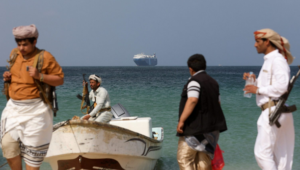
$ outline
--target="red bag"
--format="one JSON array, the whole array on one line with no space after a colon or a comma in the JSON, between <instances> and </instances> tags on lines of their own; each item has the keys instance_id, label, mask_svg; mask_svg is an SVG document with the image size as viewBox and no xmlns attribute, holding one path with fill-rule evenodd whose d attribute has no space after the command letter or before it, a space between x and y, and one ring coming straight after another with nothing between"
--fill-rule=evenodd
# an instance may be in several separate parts
<instances>
[{"instance_id":1,"label":"red bag","mask_svg":"<svg viewBox=\"0 0 300 170\"><path fill-rule=\"evenodd\" d=\"M222 169L225 165L225 164L222 153L225 152L221 150L218 144L217 145L215 149L214 158L211 162L212 166L212 170L222 170Z\"/></svg>"}]
</instances>

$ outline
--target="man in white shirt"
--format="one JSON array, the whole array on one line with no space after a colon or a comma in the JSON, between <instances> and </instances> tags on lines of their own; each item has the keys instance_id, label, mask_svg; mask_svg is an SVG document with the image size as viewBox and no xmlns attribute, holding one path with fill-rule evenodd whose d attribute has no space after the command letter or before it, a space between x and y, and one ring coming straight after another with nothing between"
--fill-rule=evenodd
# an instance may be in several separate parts
<instances>
[{"instance_id":1,"label":"man in white shirt","mask_svg":"<svg viewBox=\"0 0 300 170\"><path fill-rule=\"evenodd\" d=\"M269 123L269 115L275 108L280 96L286 92L288 87L290 76L290 71L289 64L293 63L293 58L289 50L290 47L287 39L286 39L271 29L263 29L258 31L254 32L255 38L255 45L257 52L265 54L264 59L264 63L256 80L256 85L247 85L244 90L247 93L252 93L256 94L256 100L258 107L260 107L262 111L257 123L258 133L254 149L256 160L260 168L264 170L292 170L294 145L295 135L293 121L293 115L290 113L282 113L279 119L281 126L279 129L276 125L270 126ZM244 80L248 77L250 73L244 73ZM255 80L255 75L252 76Z\"/></svg>"},{"instance_id":2,"label":"man in white shirt","mask_svg":"<svg viewBox=\"0 0 300 170\"><path fill-rule=\"evenodd\" d=\"M89 99L93 102L94 108L91 112L82 118L84 120L93 120L98 122L107 123L112 119L113 115L111 112L110 101L110 99L107 91L105 88L101 87L100 86L102 82L101 78L98 76L94 74L93 74L89 76L90 86L92 90L90 91L89 95Z\"/></svg>"}]
</instances>

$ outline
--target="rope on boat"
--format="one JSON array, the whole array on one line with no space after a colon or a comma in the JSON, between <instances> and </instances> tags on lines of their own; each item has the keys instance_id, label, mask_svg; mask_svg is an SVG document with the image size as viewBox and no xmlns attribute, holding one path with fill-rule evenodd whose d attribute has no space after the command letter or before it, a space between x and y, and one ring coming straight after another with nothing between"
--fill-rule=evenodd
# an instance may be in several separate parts
<instances>
[{"instance_id":1,"label":"rope on boat","mask_svg":"<svg viewBox=\"0 0 300 170\"><path fill-rule=\"evenodd\" d=\"M0 169L1 168L7 164L9 163L7 162L3 163L5 164L0 165Z\"/></svg>"},{"instance_id":2,"label":"rope on boat","mask_svg":"<svg viewBox=\"0 0 300 170\"><path fill-rule=\"evenodd\" d=\"M58 129L63 126L70 125L70 127L72 131L74 137L79 150L81 153L80 147L79 147L77 139L74 132L71 124L70 123L71 119L68 119L68 120L58 123L53 126L53 132L57 130Z\"/></svg>"},{"instance_id":3,"label":"rope on boat","mask_svg":"<svg viewBox=\"0 0 300 170\"><path fill-rule=\"evenodd\" d=\"M53 132L60 128L60 127L68 125L71 119L68 119L68 120L60 122L54 125L53 126Z\"/></svg>"},{"instance_id":4,"label":"rope on boat","mask_svg":"<svg viewBox=\"0 0 300 170\"><path fill-rule=\"evenodd\" d=\"M81 154L81 152L80 147L79 147L77 139L74 132L71 124L69 124L71 129L76 142L78 148ZM69 119L68 121L70 121Z\"/></svg>"}]
</instances>

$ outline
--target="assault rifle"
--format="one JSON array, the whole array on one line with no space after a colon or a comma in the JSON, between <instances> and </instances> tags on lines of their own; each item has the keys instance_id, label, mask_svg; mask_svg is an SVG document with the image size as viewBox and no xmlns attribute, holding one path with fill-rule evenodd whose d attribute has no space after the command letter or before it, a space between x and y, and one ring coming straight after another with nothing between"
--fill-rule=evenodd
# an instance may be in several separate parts
<instances>
[{"instance_id":1,"label":"assault rifle","mask_svg":"<svg viewBox=\"0 0 300 170\"><path fill-rule=\"evenodd\" d=\"M83 93L82 91L83 96L82 97L79 93L77 96L77 98L78 98L82 101L81 104L81 111L86 108L88 110L84 113L83 111L82 113L86 114L90 113L93 108L93 105L91 108L90 103L89 96L88 85L87 81L85 79L85 74L83 74L83 80L84 84L83 89Z\"/></svg>"},{"instance_id":2,"label":"assault rifle","mask_svg":"<svg viewBox=\"0 0 300 170\"><path fill-rule=\"evenodd\" d=\"M281 96L280 97L275 109L270 115L269 118L269 123L271 126L275 124L279 129L281 125L280 124L278 121L278 120L283 112L284 113L293 112L297 110L296 106L294 105L290 106L286 106L285 103L288 98L289 95L297 78L299 77L300 73L300 66L298 66L299 68L299 70L295 76L293 76L289 83L288 88L288 90Z\"/></svg>"},{"instance_id":3,"label":"assault rifle","mask_svg":"<svg viewBox=\"0 0 300 170\"><path fill-rule=\"evenodd\" d=\"M89 113L94 109L94 105L91 105L89 110L88 113ZM76 97L81 100L83 99L82 95L78 94L77 95ZM87 108L85 107L85 105L83 109Z\"/></svg>"}]
</instances>

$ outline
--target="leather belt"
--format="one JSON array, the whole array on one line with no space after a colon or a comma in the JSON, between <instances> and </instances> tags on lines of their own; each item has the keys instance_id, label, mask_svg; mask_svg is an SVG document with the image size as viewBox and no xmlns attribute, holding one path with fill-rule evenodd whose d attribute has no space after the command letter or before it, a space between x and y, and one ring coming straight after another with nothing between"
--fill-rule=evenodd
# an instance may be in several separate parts
<instances>
[{"instance_id":1,"label":"leather belt","mask_svg":"<svg viewBox=\"0 0 300 170\"><path fill-rule=\"evenodd\" d=\"M263 111L269 107L269 102L266 102L266 103L260 106L261 110ZM270 107L275 106L276 106L276 104L280 101L278 100L272 100L270 103Z\"/></svg>"},{"instance_id":2,"label":"leather belt","mask_svg":"<svg viewBox=\"0 0 300 170\"><path fill-rule=\"evenodd\" d=\"M101 112L107 111L111 111L111 107L107 107L109 108L103 108L99 110L96 114L96 115L93 116L93 118L95 118L99 116Z\"/></svg>"},{"instance_id":3,"label":"leather belt","mask_svg":"<svg viewBox=\"0 0 300 170\"><path fill-rule=\"evenodd\" d=\"M109 108L103 108L98 111L99 113L105 111L111 111L111 107L107 107Z\"/></svg>"}]
</instances>

